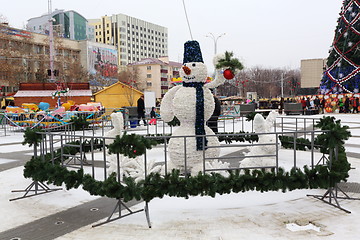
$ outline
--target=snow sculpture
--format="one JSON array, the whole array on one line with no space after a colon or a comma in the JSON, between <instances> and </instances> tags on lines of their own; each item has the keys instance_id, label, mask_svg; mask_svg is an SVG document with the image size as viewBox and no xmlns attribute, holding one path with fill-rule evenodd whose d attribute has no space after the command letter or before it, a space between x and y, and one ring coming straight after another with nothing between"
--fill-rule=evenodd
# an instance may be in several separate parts
<instances>
[{"instance_id":1,"label":"snow sculpture","mask_svg":"<svg viewBox=\"0 0 360 240\"><path fill-rule=\"evenodd\" d=\"M143 158L141 156L134 158L130 158L123 155L119 153L120 175L120 180L122 180L123 176L132 177L134 178L136 182L145 178L145 166ZM123 132L124 126L123 115L120 111L116 113L112 113L110 116L112 120L113 128L104 135L106 137L110 137L115 138L118 134L121 138ZM114 172L117 173L118 171L118 162L116 154L111 154L107 156L108 168L107 174L110 175ZM155 160L149 160L147 163L147 174L154 172L160 172L163 166L159 165L155 165ZM113 143L114 139L105 139L105 144L108 145Z\"/></svg>"},{"instance_id":2,"label":"snow sculpture","mask_svg":"<svg viewBox=\"0 0 360 240\"><path fill-rule=\"evenodd\" d=\"M211 83L206 83L207 77L207 68L203 61L198 41L189 41L185 43L185 48L183 66L180 71L180 75L184 85L179 85L172 88L166 93L162 101L160 109L162 118L166 122L170 122L176 116L180 122L180 126L175 130L172 136L214 135L214 133L210 128L206 126L206 122L212 115L214 108L214 101L213 96L209 88L213 88L222 84L225 80L220 70L217 70L215 79ZM171 138L169 142L169 149L170 161L169 165L181 170L185 170L185 156L186 158L186 164L188 173L192 170L196 174L195 170L201 170L203 155L203 147L205 146L205 156L208 158L215 158L219 156L219 148L207 148L206 146L218 146L219 142L216 136L207 136L206 138L200 137L190 137L186 138L186 152L185 147L184 138ZM222 58L217 56L215 61Z\"/></svg>"},{"instance_id":3,"label":"snow sculpture","mask_svg":"<svg viewBox=\"0 0 360 240\"><path fill-rule=\"evenodd\" d=\"M258 135L259 139L257 144L270 144L272 145L251 146L249 151L245 156L249 156L240 162L240 168L253 168L260 167L275 166L276 162L275 156L273 157L251 157L251 156L266 155L274 155L276 151L276 134L265 134L263 135ZM256 114L254 118L254 133L271 133L271 130L274 125L275 120L278 113L272 110L266 119L260 114Z\"/></svg>"},{"instance_id":4,"label":"snow sculpture","mask_svg":"<svg viewBox=\"0 0 360 240\"><path fill-rule=\"evenodd\" d=\"M117 135L121 136L124 128L124 123L123 114L120 112L115 112L110 115L112 121L113 129L105 133L104 137L108 137L115 138ZM115 139L105 139L105 144L107 145L111 144L114 140Z\"/></svg>"}]
</instances>

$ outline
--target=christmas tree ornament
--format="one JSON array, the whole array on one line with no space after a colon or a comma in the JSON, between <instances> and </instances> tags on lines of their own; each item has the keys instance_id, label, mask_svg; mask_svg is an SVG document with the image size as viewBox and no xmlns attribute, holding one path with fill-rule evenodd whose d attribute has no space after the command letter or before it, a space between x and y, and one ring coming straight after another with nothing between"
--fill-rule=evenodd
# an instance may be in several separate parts
<instances>
[{"instance_id":1,"label":"christmas tree ornament","mask_svg":"<svg viewBox=\"0 0 360 240\"><path fill-rule=\"evenodd\" d=\"M226 51L224 55L218 56L214 63L216 69L225 69L223 73L225 79L229 80L234 78L237 71L243 69L243 65L242 64L237 58L233 58L233 54L232 52L228 52Z\"/></svg>"},{"instance_id":2,"label":"christmas tree ornament","mask_svg":"<svg viewBox=\"0 0 360 240\"><path fill-rule=\"evenodd\" d=\"M225 69L227 70L224 70L223 74L225 78L225 79L229 80L234 78L235 75L234 74L230 69Z\"/></svg>"}]
</instances>

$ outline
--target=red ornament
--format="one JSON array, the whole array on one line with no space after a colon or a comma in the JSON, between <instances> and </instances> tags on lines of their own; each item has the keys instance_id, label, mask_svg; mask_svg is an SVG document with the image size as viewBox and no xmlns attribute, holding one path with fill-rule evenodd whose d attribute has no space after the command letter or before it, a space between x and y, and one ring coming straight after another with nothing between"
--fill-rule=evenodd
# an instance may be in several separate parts
<instances>
[{"instance_id":1,"label":"red ornament","mask_svg":"<svg viewBox=\"0 0 360 240\"><path fill-rule=\"evenodd\" d=\"M132 151L135 153L136 153L136 150Z\"/></svg>"},{"instance_id":2,"label":"red ornament","mask_svg":"<svg viewBox=\"0 0 360 240\"><path fill-rule=\"evenodd\" d=\"M226 69L223 73L223 75L225 78L225 79L229 80L234 78L234 74L230 69Z\"/></svg>"}]
</instances>

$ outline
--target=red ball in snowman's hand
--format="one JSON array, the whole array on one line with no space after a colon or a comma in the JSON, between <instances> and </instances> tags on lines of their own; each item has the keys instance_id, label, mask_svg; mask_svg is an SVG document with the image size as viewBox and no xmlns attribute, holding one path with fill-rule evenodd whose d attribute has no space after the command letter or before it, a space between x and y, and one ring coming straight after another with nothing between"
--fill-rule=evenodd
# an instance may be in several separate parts
<instances>
[{"instance_id":1,"label":"red ball in snowman's hand","mask_svg":"<svg viewBox=\"0 0 360 240\"><path fill-rule=\"evenodd\" d=\"M234 74L230 69L226 69L223 73L224 78L228 80L233 79L235 75Z\"/></svg>"}]
</instances>

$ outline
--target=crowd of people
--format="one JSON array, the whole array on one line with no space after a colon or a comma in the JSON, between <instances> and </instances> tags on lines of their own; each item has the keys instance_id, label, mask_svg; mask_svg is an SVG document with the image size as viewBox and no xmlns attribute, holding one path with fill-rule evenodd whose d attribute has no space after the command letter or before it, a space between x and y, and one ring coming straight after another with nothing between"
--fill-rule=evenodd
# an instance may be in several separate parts
<instances>
[{"instance_id":1,"label":"crowd of people","mask_svg":"<svg viewBox=\"0 0 360 240\"><path fill-rule=\"evenodd\" d=\"M339 98L337 102L337 108L339 109L339 113L359 113L359 97L356 97L350 98L346 96L343 98ZM316 109L320 112L318 113L324 113L326 106L326 102L325 98L320 99L317 95L316 97L311 99L310 97L305 98L304 96L300 101L301 104L304 112L307 110Z\"/></svg>"}]
</instances>

